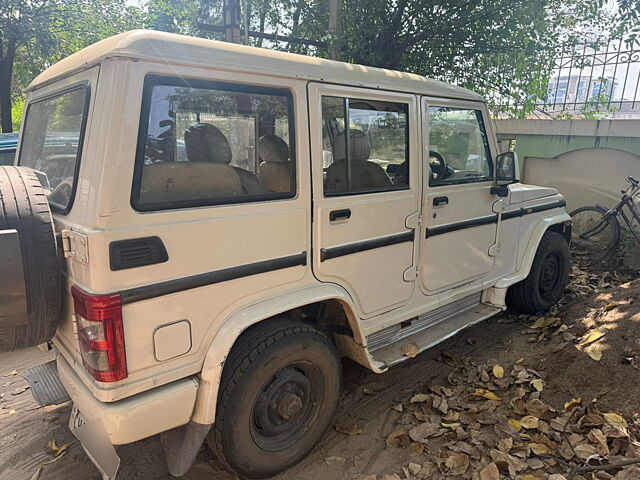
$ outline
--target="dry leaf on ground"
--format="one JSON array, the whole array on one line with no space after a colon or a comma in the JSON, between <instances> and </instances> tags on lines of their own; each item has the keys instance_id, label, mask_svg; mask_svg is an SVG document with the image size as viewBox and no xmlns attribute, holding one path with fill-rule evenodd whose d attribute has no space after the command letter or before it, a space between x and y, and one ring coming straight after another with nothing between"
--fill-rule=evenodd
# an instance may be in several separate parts
<instances>
[{"instance_id":1,"label":"dry leaf on ground","mask_svg":"<svg viewBox=\"0 0 640 480\"><path fill-rule=\"evenodd\" d=\"M497 466L495 462L492 462L485 467L479 472L480 480L500 480L500 474Z\"/></svg>"},{"instance_id":2,"label":"dry leaf on ground","mask_svg":"<svg viewBox=\"0 0 640 480\"><path fill-rule=\"evenodd\" d=\"M420 353L420 349L417 343L413 342L412 343L406 344L401 348L401 353L407 357L409 358L413 358L419 354Z\"/></svg>"},{"instance_id":3,"label":"dry leaf on ground","mask_svg":"<svg viewBox=\"0 0 640 480\"><path fill-rule=\"evenodd\" d=\"M349 424L345 425L336 425L335 430L341 433L348 435L358 435L362 433L362 430L355 424Z\"/></svg>"}]
</instances>

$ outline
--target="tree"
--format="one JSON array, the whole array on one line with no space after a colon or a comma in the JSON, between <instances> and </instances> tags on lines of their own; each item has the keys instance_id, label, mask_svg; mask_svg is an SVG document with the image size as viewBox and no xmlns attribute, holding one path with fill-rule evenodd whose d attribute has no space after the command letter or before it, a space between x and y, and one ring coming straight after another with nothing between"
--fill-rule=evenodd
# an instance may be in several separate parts
<instances>
[{"instance_id":1,"label":"tree","mask_svg":"<svg viewBox=\"0 0 640 480\"><path fill-rule=\"evenodd\" d=\"M13 131L12 118L12 104L21 100L20 90L38 73L66 56L94 42L141 24L140 10L132 7L126 7L123 0L1 0L0 7L0 127L3 132Z\"/></svg>"}]
</instances>

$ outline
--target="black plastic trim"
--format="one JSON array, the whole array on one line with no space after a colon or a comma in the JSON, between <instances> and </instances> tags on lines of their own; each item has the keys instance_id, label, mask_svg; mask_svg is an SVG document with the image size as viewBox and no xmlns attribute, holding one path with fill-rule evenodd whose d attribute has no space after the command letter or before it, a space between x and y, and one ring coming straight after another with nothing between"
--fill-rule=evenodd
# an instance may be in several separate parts
<instances>
[{"instance_id":1,"label":"black plastic trim","mask_svg":"<svg viewBox=\"0 0 640 480\"><path fill-rule=\"evenodd\" d=\"M163 263L169 260L167 251L160 237L154 236L137 238L116 241L109 243L110 270L115 271ZM136 249L136 254L137 258L126 258L123 254L127 253L127 249Z\"/></svg>"},{"instance_id":2,"label":"black plastic trim","mask_svg":"<svg viewBox=\"0 0 640 480\"><path fill-rule=\"evenodd\" d=\"M292 267L307 265L307 251L300 254L277 258L200 274L124 290L120 292L123 305L174 293L259 274Z\"/></svg>"},{"instance_id":3,"label":"black plastic trim","mask_svg":"<svg viewBox=\"0 0 640 480\"><path fill-rule=\"evenodd\" d=\"M322 248L320 251L320 258L321 262L334 258L392 245L407 242L414 242L414 230L392 235L339 246L327 248Z\"/></svg>"},{"instance_id":4,"label":"black plastic trim","mask_svg":"<svg viewBox=\"0 0 640 480\"><path fill-rule=\"evenodd\" d=\"M74 178L69 203L63 208L55 203L49 202L52 211L66 216L72 209L74 203L78 183L78 179L84 146L84 142L89 113L92 92L90 83L87 79L63 89L52 93L32 101L28 103L24 125L21 126L22 132L26 132L26 123L28 119L29 110L33 104L63 95L72 91L81 89L85 89L85 101L82 120L78 140L78 151L76 157L74 172ZM20 165L23 150L20 146L20 157L15 165ZM21 137L20 142L24 142Z\"/></svg>"},{"instance_id":5,"label":"black plastic trim","mask_svg":"<svg viewBox=\"0 0 640 480\"><path fill-rule=\"evenodd\" d=\"M443 234L478 226L497 223L498 219L498 214L493 214L448 224L427 228L426 233L427 238ZM518 209L502 213L502 219L505 220L531 214L566 206L566 200L561 200L556 202L532 207Z\"/></svg>"}]
</instances>

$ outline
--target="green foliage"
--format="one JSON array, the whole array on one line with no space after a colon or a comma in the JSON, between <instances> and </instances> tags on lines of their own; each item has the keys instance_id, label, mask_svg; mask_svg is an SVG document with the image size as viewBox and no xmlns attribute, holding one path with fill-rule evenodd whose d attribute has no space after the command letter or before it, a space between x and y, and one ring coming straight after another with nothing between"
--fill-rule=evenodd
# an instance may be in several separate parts
<instances>
[{"instance_id":1,"label":"green foliage","mask_svg":"<svg viewBox=\"0 0 640 480\"><path fill-rule=\"evenodd\" d=\"M15 100L21 95L21 91L40 72L65 57L92 43L107 37L133 28L137 28L143 24L142 12L139 8L127 7L123 0L2 0L0 6L0 112L13 104L13 108L20 104ZM10 115L8 120L3 113L3 124L13 122L15 129L19 126L16 121L17 114Z\"/></svg>"},{"instance_id":2,"label":"green foliage","mask_svg":"<svg viewBox=\"0 0 640 480\"><path fill-rule=\"evenodd\" d=\"M631 32L625 37L635 42L640 34L640 2L636 0L618 0L619 11L609 13L604 0L342 0L342 26L336 39L328 35L329 0L241 0L241 5L248 5L250 30L287 35L338 45L341 60L375 66L412 72L454 83L500 100L507 99L521 115L527 115L545 96L550 67L559 55L587 37L596 41L605 34ZM27 85L35 75L62 58L98 40L129 29L141 27L222 40L224 35L203 30L199 24L221 25L223 21L223 0L147 0L142 7L125 6L125 0L2 0L0 7L0 69L7 52L8 40L12 35L17 43L11 83L14 96ZM328 47L315 47L251 38L249 44L280 50L325 57L329 55Z\"/></svg>"},{"instance_id":3,"label":"green foliage","mask_svg":"<svg viewBox=\"0 0 640 480\"><path fill-rule=\"evenodd\" d=\"M19 130L21 124L24 111L25 101L24 95L17 95L13 97L12 108L12 120L13 126L15 130Z\"/></svg>"}]
</instances>

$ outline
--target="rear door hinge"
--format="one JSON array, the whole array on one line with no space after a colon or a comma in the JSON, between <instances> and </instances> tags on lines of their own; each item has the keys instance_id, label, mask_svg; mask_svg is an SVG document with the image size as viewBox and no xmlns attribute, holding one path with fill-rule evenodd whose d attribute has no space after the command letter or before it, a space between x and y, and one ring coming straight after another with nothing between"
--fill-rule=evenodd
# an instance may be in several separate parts
<instances>
[{"instance_id":1,"label":"rear door hinge","mask_svg":"<svg viewBox=\"0 0 640 480\"><path fill-rule=\"evenodd\" d=\"M88 265L89 263L88 241L86 236L80 233L70 230L61 230L62 247L65 258L72 258L76 261L84 265Z\"/></svg>"}]
</instances>

